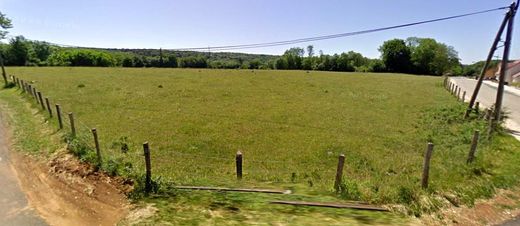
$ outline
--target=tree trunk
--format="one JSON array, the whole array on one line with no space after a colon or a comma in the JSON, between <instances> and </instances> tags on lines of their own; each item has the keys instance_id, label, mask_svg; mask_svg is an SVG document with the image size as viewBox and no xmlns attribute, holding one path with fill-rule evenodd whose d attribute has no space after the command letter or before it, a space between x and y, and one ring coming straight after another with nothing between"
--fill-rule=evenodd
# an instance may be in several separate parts
<instances>
[{"instance_id":1,"label":"tree trunk","mask_svg":"<svg viewBox=\"0 0 520 226\"><path fill-rule=\"evenodd\" d=\"M3 58L1 52L0 54L0 65L2 69L2 74L4 81L6 87L8 84L7 76L5 71Z\"/></svg>"}]
</instances>

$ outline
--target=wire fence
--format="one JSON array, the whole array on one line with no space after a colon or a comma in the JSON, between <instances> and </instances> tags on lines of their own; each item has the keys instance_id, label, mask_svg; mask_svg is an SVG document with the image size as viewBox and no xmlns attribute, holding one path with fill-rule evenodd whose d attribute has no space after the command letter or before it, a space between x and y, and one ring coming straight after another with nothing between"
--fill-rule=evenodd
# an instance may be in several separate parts
<instances>
[{"instance_id":1,"label":"wire fence","mask_svg":"<svg viewBox=\"0 0 520 226\"><path fill-rule=\"evenodd\" d=\"M236 174L237 179L242 179L243 173L262 173L261 177L271 180L281 171L287 174L291 171L292 175L285 175L285 179L288 180L296 174L313 174L307 169L303 169L295 165L305 165L307 162L301 162L295 163L294 160L286 160L260 159L254 156L244 158L243 153L237 152L235 156L228 154L224 156L174 150L168 150L167 154L182 157L184 161L171 162L170 158L153 157L156 163L163 163L162 167L166 168L166 170L181 170L173 174L183 174L191 176L201 173L200 177L206 177L207 175L228 174ZM99 141L93 132L93 127L91 127L77 117L71 118L65 116L64 112L74 112L69 109L62 108L60 115L63 122L63 129L67 130L66 135L69 143L70 141L78 142L87 147L92 151L96 151L98 158L97 162L90 163L99 164L103 168L99 146ZM27 99L33 102L37 108L42 109L41 113L45 114L49 107L41 104L40 98L34 98L36 87L30 85L33 90L29 90L27 85L20 85L19 81L15 83ZM137 165L140 170L145 169L146 173L146 185L151 187L151 167L150 154L147 142L143 146L143 152L145 161L138 161ZM345 155L340 155L338 159L335 182L335 188L341 182ZM429 159L425 159L422 186L428 188L428 181ZM327 166L319 170L331 175L335 168L330 160L335 156L329 156L332 158L326 158ZM54 119L58 118L56 114L52 117L50 113L47 121L57 122ZM136 160L136 158L142 158L142 154L133 156L127 156L131 160ZM427 148L430 155L433 149L433 144L429 143ZM445 88L453 87L445 81ZM278 123L276 122L262 120L267 123ZM248 164L247 168L243 168L244 162ZM316 129L321 127L309 127L307 128ZM332 178L326 178L322 180L332 180ZM305 125L300 125L296 124L294 125L305 127ZM21 84L27 84L22 80ZM14 81L19 78L13 78ZM278 170L282 168L287 170ZM112 151L111 155L115 155Z\"/></svg>"},{"instance_id":2,"label":"wire fence","mask_svg":"<svg viewBox=\"0 0 520 226\"><path fill-rule=\"evenodd\" d=\"M76 136L73 138L92 149L96 149L95 145L93 145L92 130L93 128L75 116L73 120L75 128ZM167 154L171 154L196 159L208 159L226 162L233 160L235 156L230 155L226 156L215 156L199 153L190 153L179 151L169 150ZM66 109L60 105L60 116L62 120L63 130L69 130L65 133L70 134L72 133L72 127L68 113L73 111ZM35 101L36 107L40 106L39 98L33 98L32 91L26 90L28 88L21 85L22 84L30 84L32 89L37 90L36 86L32 82L28 83L21 79L22 83L18 87L26 97L28 97L30 101ZM286 164L288 161L273 160L269 160L247 159L248 162L263 164ZM50 110L54 112L53 118L58 118L58 113L55 108ZM282 124L282 123L266 120L261 121L265 123ZM312 126L308 126L296 124L290 124L294 126L309 128ZM325 128L313 127L311 129L320 129L325 130ZM59 103L54 103L49 98L49 102L55 105ZM144 109L130 108L127 109L142 110ZM216 117L231 117L222 115ZM208 114L202 114L206 116L211 116ZM47 111L47 106L43 110ZM41 112L45 115L45 111ZM216 115L210 115L213 117ZM51 117L49 117L50 122Z\"/></svg>"}]
</instances>

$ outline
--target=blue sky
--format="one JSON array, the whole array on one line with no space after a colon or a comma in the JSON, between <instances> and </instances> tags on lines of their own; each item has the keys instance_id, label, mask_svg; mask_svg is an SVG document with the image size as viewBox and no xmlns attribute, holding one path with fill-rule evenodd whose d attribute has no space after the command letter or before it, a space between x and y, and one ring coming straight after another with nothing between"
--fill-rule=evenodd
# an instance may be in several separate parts
<instances>
[{"instance_id":1,"label":"blue sky","mask_svg":"<svg viewBox=\"0 0 520 226\"><path fill-rule=\"evenodd\" d=\"M11 35L24 35L26 38L80 46L124 48L174 48L214 46L277 41L354 31L394 25L482 10L509 5L512 0L373 0L369 1L337 0L169 0L91 0L87 1L59 0L0 0L0 10L13 20L14 27L11 31ZM431 37L455 47L463 63L471 63L485 58L505 11L498 11L454 20L338 39L300 44L298 46L314 45L316 52L321 49L325 53L339 53L352 50L372 58L379 57L378 47L386 40L394 38L421 37ZM291 45L267 48L240 50L251 53L281 54ZM520 38L520 29L515 29L511 58L520 58L520 49L516 44Z\"/></svg>"}]
</instances>

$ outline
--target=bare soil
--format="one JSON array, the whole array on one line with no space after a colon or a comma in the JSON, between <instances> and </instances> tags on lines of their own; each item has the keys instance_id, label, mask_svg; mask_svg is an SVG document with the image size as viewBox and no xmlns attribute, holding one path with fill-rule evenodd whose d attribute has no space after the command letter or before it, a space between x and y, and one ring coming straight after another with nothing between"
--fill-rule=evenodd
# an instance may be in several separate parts
<instances>
[{"instance_id":1,"label":"bare soil","mask_svg":"<svg viewBox=\"0 0 520 226\"><path fill-rule=\"evenodd\" d=\"M30 203L45 220L51 225L115 225L126 216L130 205L124 193L131 189L131 184L121 178L111 178L94 170L91 166L80 162L73 156L63 152L54 156L51 161L46 163L25 155L11 152L11 158L18 177Z\"/></svg>"},{"instance_id":2,"label":"bare soil","mask_svg":"<svg viewBox=\"0 0 520 226\"><path fill-rule=\"evenodd\" d=\"M493 198L484 200L477 201L473 207L469 207L465 206L457 207L454 206L446 208L435 214L421 218L421 223L424 225L481 225L498 225L503 223L520 215L520 188L517 188L509 190L499 190Z\"/></svg>"}]
</instances>

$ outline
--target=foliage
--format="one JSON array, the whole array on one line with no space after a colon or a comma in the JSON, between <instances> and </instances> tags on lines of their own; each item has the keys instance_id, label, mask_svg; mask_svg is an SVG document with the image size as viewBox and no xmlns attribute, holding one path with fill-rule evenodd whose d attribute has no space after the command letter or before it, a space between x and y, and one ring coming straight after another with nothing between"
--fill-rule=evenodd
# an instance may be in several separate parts
<instances>
[{"instance_id":1,"label":"foliage","mask_svg":"<svg viewBox=\"0 0 520 226\"><path fill-rule=\"evenodd\" d=\"M181 59L179 65L180 67L187 68L206 68L208 64L207 64L207 59L201 56L189 56L191 57L186 57Z\"/></svg>"},{"instance_id":2,"label":"foliage","mask_svg":"<svg viewBox=\"0 0 520 226\"><path fill-rule=\"evenodd\" d=\"M49 64L55 66L92 66L105 67L116 66L117 61L112 55L107 53L103 51L98 51L86 49L59 49L58 51L54 51L49 57Z\"/></svg>"},{"instance_id":3,"label":"foliage","mask_svg":"<svg viewBox=\"0 0 520 226\"><path fill-rule=\"evenodd\" d=\"M0 12L0 27L3 29L0 29L0 40L5 38L5 36L9 33L6 30L10 28L12 28L12 23L11 19L7 18L6 15Z\"/></svg>"},{"instance_id":4,"label":"foliage","mask_svg":"<svg viewBox=\"0 0 520 226\"><path fill-rule=\"evenodd\" d=\"M28 63L29 59L29 48L30 48L29 44L23 36L18 36L10 40L9 47L7 51L6 64L6 65L23 66L24 66Z\"/></svg>"},{"instance_id":5,"label":"foliage","mask_svg":"<svg viewBox=\"0 0 520 226\"><path fill-rule=\"evenodd\" d=\"M441 75L455 68L460 65L458 57L458 53L450 46L444 45L446 44L436 42L434 39L428 38L420 38L412 37L407 39L408 45L411 51L412 71L417 74L422 74Z\"/></svg>"},{"instance_id":6,"label":"foliage","mask_svg":"<svg viewBox=\"0 0 520 226\"><path fill-rule=\"evenodd\" d=\"M404 40L400 39L389 40L384 42L382 46L379 49L383 63L386 65L386 69L390 72L398 72L405 73L409 72L411 61L410 57L411 53L410 49L406 44Z\"/></svg>"},{"instance_id":7,"label":"foliage","mask_svg":"<svg viewBox=\"0 0 520 226\"><path fill-rule=\"evenodd\" d=\"M314 47L310 45L306 47L307 56L304 49L299 47L294 47L287 50L281 56L235 53L218 53L205 54L200 52L176 51L157 49L100 49L78 48L66 48L55 46L45 42L27 40L21 35L10 40L10 44L1 46L0 51L7 55L6 64L13 66L81 66L122 67L212 68L219 69L254 69L307 70L357 72L395 72L436 75L449 74L459 75L476 73L474 67L465 67L460 65L457 53L452 47L428 38L421 38L411 37L406 40L396 39L386 41L379 49L381 53L381 59L370 59L357 52L350 51L332 55L323 54L320 49L318 57L314 53Z\"/></svg>"}]
</instances>

